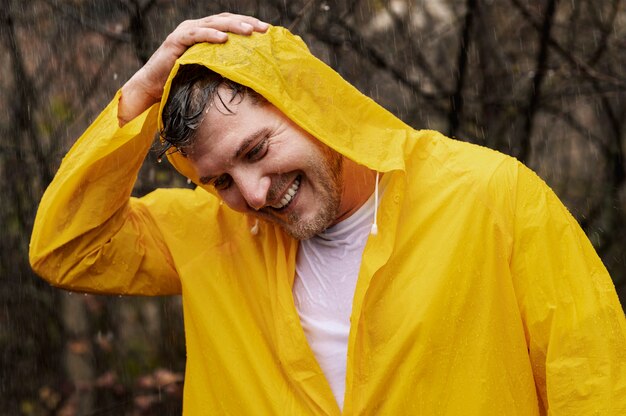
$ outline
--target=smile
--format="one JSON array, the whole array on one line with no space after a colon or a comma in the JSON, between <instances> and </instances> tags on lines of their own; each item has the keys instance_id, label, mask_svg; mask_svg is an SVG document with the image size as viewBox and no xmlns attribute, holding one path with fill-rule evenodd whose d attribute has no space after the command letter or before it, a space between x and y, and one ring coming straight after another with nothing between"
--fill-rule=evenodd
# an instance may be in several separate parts
<instances>
[{"instance_id":1,"label":"smile","mask_svg":"<svg viewBox=\"0 0 626 416\"><path fill-rule=\"evenodd\" d=\"M299 189L300 183L300 176L298 176L287 190L281 199L277 204L271 206L272 208L277 209L282 209L287 207L291 202L293 200Z\"/></svg>"}]
</instances>

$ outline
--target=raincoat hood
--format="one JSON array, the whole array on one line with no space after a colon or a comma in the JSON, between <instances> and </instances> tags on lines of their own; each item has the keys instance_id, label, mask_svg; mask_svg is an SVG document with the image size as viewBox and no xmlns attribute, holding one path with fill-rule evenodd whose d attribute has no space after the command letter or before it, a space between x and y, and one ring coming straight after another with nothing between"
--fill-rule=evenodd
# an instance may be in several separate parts
<instances>
[{"instance_id":1,"label":"raincoat hood","mask_svg":"<svg viewBox=\"0 0 626 416\"><path fill-rule=\"evenodd\" d=\"M162 112L170 90L172 81L181 65L200 64L231 80L251 88L260 94L302 128L322 142L345 156L373 170L381 172L404 169L403 150L411 128L359 91L328 66L311 54L301 38L280 27L270 27L266 33L255 33L250 36L229 34L229 40L223 44L197 44L190 48L178 59L165 85L158 118L160 130L162 126ZM178 171L201 186L192 167L183 156L175 152L169 155L170 161Z\"/></svg>"}]
</instances>

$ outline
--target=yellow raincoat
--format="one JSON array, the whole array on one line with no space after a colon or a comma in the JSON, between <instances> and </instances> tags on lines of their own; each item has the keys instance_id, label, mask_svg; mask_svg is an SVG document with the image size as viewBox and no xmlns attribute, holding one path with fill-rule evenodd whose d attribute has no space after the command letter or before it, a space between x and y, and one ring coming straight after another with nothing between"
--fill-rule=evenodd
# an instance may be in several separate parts
<instances>
[{"instance_id":1,"label":"yellow raincoat","mask_svg":"<svg viewBox=\"0 0 626 416\"><path fill-rule=\"evenodd\" d=\"M415 131L364 96L310 54L300 39L275 26L267 33L244 37L232 35L226 45L194 45L178 63L201 63L235 81L252 87L315 137L355 161L390 176L378 214L379 233L367 242L354 298L348 352L344 415L626 415L626 323L610 278L582 230L548 187L533 173L513 159L493 151L445 138L434 131ZM231 210L207 190L160 189L142 198L129 198L137 172L153 139L161 108L157 104L120 129L117 120L117 96L70 151L41 202L30 247L32 268L54 285L77 291L147 295L182 294L188 355L184 391L184 414L275 415L340 415L340 410L304 336L291 294L298 243L271 224L262 223L258 235L250 233L251 220ZM197 182L183 157L173 155L172 162L184 174Z\"/></svg>"}]
</instances>

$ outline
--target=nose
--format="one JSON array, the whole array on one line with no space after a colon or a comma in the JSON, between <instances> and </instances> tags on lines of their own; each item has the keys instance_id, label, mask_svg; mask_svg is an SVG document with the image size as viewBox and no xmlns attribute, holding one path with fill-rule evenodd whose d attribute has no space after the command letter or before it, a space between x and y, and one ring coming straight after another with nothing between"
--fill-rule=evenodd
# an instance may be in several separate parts
<instances>
[{"instance_id":1,"label":"nose","mask_svg":"<svg viewBox=\"0 0 626 416\"><path fill-rule=\"evenodd\" d=\"M268 191L271 184L271 178L254 172L241 172L233 176L233 179L241 195L249 207L255 210L259 210L266 204Z\"/></svg>"}]
</instances>

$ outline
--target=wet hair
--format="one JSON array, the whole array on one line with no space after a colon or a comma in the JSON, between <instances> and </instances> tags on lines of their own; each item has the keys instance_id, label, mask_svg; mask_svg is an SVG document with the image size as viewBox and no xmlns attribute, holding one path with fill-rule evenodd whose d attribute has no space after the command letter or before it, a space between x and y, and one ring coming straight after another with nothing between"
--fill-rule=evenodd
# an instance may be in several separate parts
<instances>
[{"instance_id":1,"label":"wet hair","mask_svg":"<svg viewBox=\"0 0 626 416\"><path fill-rule=\"evenodd\" d=\"M230 80L201 65L195 64L181 66L171 85L170 93L162 113L163 128L159 132L162 142L159 159L164 155L177 151L186 156L185 149L192 145L195 138L195 133L203 121L207 105L217 99L227 112L233 113L228 106L237 98L242 99L248 96L256 103L265 102L265 98L250 88ZM226 98L219 88L225 86L230 93Z\"/></svg>"}]
</instances>

